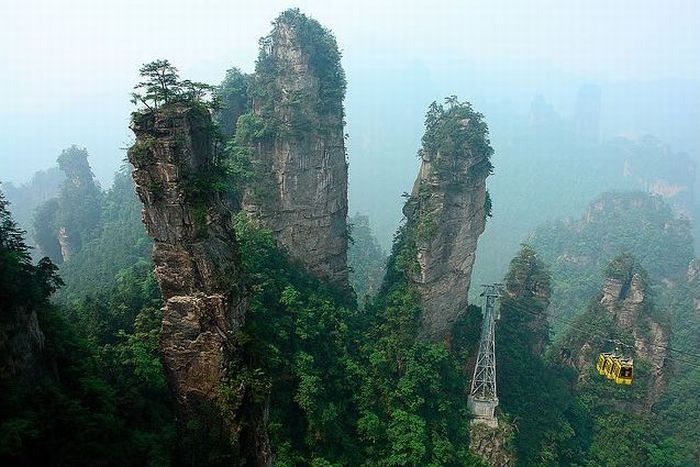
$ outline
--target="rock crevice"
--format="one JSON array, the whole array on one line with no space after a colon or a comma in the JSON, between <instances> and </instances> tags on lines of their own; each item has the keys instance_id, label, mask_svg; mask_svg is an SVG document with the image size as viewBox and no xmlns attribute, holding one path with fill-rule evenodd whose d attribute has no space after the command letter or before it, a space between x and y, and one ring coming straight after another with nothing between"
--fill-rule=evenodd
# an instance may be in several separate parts
<instances>
[{"instance_id":1,"label":"rock crevice","mask_svg":"<svg viewBox=\"0 0 700 467\"><path fill-rule=\"evenodd\" d=\"M208 448L217 437L232 462L246 457L262 459L258 464L265 465L269 452L264 440L257 446L242 446L239 441L245 424L243 420L246 385L232 386L240 353L235 334L244 324L246 306L237 243L231 227L230 213L221 194L214 190L192 189L199 177L205 179L214 170L212 129L209 111L200 105L170 104L160 109L134 113L131 126L137 140L128 153L137 192L144 206L142 217L148 233L154 239L153 256L156 277L165 303L160 338L161 358L178 408L179 447L184 455L203 465L212 461Z\"/></svg>"},{"instance_id":2,"label":"rock crevice","mask_svg":"<svg viewBox=\"0 0 700 467\"><path fill-rule=\"evenodd\" d=\"M241 205L248 216L275 234L280 245L285 248L291 257L305 266L310 273L330 281L344 288L348 287L347 252L347 167L344 136L344 115L342 103L345 89L344 73L339 63L339 53L332 34L315 21L291 9L278 18L270 35L264 39L254 78L253 113L271 131L256 144L251 145L253 163L261 178L245 188Z\"/></svg>"}]
</instances>

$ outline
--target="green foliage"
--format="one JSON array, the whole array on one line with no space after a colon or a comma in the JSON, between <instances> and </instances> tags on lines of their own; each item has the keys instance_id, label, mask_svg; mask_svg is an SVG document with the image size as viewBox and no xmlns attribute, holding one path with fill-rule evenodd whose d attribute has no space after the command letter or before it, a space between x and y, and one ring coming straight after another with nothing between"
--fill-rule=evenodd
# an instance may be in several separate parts
<instances>
[{"instance_id":1,"label":"green foliage","mask_svg":"<svg viewBox=\"0 0 700 467\"><path fill-rule=\"evenodd\" d=\"M50 258L56 263L60 263L62 259L61 247L58 238L58 220L59 202L57 198L53 198L46 201L40 205L35 209L32 221L33 229L33 237L42 254Z\"/></svg>"},{"instance_id":2,"label":"green foliage","mask_svg":"<svg viewBox=\"0 0 700 467\"><path fill-rule=\"evenodd\" d=\"M550 292L550 276L548 270L531 247L524 245L519 253L512 261L505 279L506 293L501 300L501 318L497 325L496 344L498 367L497 371L500 406L517 424L517 433L514 439L519 465L569 465L579 463L583 460L586 447L590 442L590 422L577 405L576 396L572 389L574 375L571 371L543 359L542 349L549 343L549 329L547 324L546 313Z\"/></svg>"},{"instance_id":3,"label":"green foliage","mask_svg":"<svg viewBox=\"0 0 700 467\"><path fill-rule=\"evenodd\" d=\"M216 114L216 121L226 140L230 138L236 133L238 119L252 107L252 101L249 89L252 80L252 76L244 74L237 68L228 69L224 80L216 91L216 96L220 104L220 108Z\"/></svg>"},{"instance_id":4,"label":"green foliage","mask_svg":"<svg viewBox=\"0 0 700 467\"><path fill-rule=\"evenodd\" d=\"M60 263L64 260L59 241L61 236L71 255L80 250L83 244L95 236L100 227L101 213L101 192L94 180L94 176L87 160L88 154L86 150L74 145L62 152L58 159L59 168L64 172L65 176L58 198L48 200L44 204L39 206L34 217L35 240L44 254L50 256L55 262Z\"/></svg>"},{"instance_id":5,"label":"green foliage","mask_svg":"<svg viewBox=\"0 0 700 467\"><path fill-rule=\"evenodd\" d=\"M473 158L479 163L473 170L479 170L490 173L493 168L489 160L493 153L488 134L488 127L481 114L473 110L472 105L468 102L458 102L456 95L445 98L445 106L434 102L429 107L425 121L425 131L419 156L425 159L433 160L437 168L446 177L452 175L451 170L450 158Z\"/></svg>"},{"instance_id":6,"label":"green foliage","mask_svg":"<svg viewBox=\"0 0 700 467\"><path fill-rule=\"evenodd\" d=\"M603 277L604 269L612 259L622 253L631 252L637 256L639 264L647 271L654 288L666 281L677 284L684 283L688 265L693 256L693 242L688 221L674 217L669 206L657 197L639 192L620 192L604 194L592 202L586 215L578 221L560 221L537 228L530 241L545 261L551 264L554 291L551 309L555 333L563 329L563 320L569 319L585 310L590 298L598 293ZM662 290L657 292L662 308L668 294Z\"/></svg>"},{"instance_id":7,"label":"green foliage","mask_svg":"<svg viewBox=\"0 0 700 467\"><path fill-rule=\"evenodd\" d=\"M31 332L21 328L24 316L35 311L43 338L43 347L31 349L37 353L27 366L19 369L24 373L9 379L4 371L0 372L0 460L6 465L169 465L174 435L174 423L164 377L156 351L159 323L159 297L147 264L141 271L126 271L120 275L115 288L94 299L86 299L74 308L60 308L49 303L49 297L62 283L52 263L46 258L33 266L21 234L7 212L5 200L0 196L0 307L3 311L0 329L5 336ZM3 359L13 358L10 349L3 349Z\"/></svg>"},{"instance_id":8,"label":"green foliage","mask_svg":"<svg viewBox=\"0 0 700 467\"><path fill-rule=\"evenodd\" d=\"M156 60L142 66L139 71L144 81L138 83L134 88L140 91L131 94L131 102L135 105L141 103L149 110L155 110L164 105L175 103L199 103L210 109L218 109L218 101L215 95L215 88L207 84L188 80L180 80L177 69L167 60Z\"/></svg>"},{"instance_id":9,"label":"green foliage","mask_svg":"<svg viewBox=\"0 0 700 467\"><path fill-rule=\"evenodd\" d=\"M379 245L370 228L368 217L357 214L348 220L351 232L351 240L348 247L348 265L350 269L350 281L362 307L362 301L366 297L375 295L379 289L384 272L386 261L386 255Z\"/></svg>"},{"instance_id":10,"label":"green foliage","mask_svg":"<svg viewBox=\"0 0 700 467\"><path fill-rule=\"evenodd\" d=\"M82 298L86 294L93 295L110 289L114 286L120 272L140 262L144 261L149 257L152 243L147 236L140 217L142 206L135 193L130 171L125 166L115 174L112 187L102 195L100 226L94 237L85 243L79 251L75 252L70 261L62 265L61 273L66 282L66 286L56 297L60 303Z\"/></svg>"},{"instance_id":11,"label":"green foliage","mask_svg":"<svg viewBox=\"0 0 700 467\"><path fill-rule=\"evenodd\" d=\"M493 206L491 197L489 192L487 190L486 192L484 204L484 212L485 218L493 217L492 216L492 210Z\"/></svg>"},{"instance_id":12,"label":"green foliage","mask_svg":"<svg viewBox=\"0 0 700 467\"><path fill-rule=\"evenodd\" d=\"M455 327L455 336L451 352L444 342L433 343L416 339L420 313L416 297L404 282L395 284L388 292L382 293L367 311L373 324L368 331L368 338L362 348L367 360L357 401L361 416L359 423L359 437L367 447L367 462L372 465L478 465L478 460L468 452L468 431L469 413L464 392L467 386L463 366L469 351L473 351L479 336L464 331L478 329L478 309L471 308Z\"/></svg>"},{"instance_id":13,"label":"green foliage","mask_svg":"<svg viewBox=\"0 0 700 467\"><path fill-rule=\"evenodd\" d=\"M223 163L229 175L231 189L229 193L234 205L239 207L244 195L244 188L247 188L246 195L264 205L277 198L277 189L275 179L270 176L271 172L267 162L258 157L256 152L262 143L275 135L275 129L269 125L269 121L260 116L255 112L251 111L240 116L237 123L235 136L229 141L226 147L226 157Z\"/></svg>"},{"instance_id":14,"label":"green foliage","mask_svg":"<svg viewBox=\"0 0 700 467\"><path fill-rule=\"evenodd\" d=\"M261 371L256 373L261 382L270 381L270 432L279 465L309 464L314 465L475 465L475 458L468 453L468 420L462 366L466 353L473 350L478 336L472 331L478 328L478 311L472 309L456 328L454 346L459 352L450 352L446 345L418 341L416 337L419 313L416 297L401 283L379 297L362 312L346 302L345 294L311 277L293 264L277 249L270 233L256 229L241 214L235 222L245 269L250 277L251 309L242 338Z\"/></svg>"},{"instance_id":15,"label":"green foliage","mask_svg":"<svg viewBox=\"0 0 700 467\"><path fill-rule=\"evenodd\" d=\"M243 265L251 282L249 286L252 292L249 315L242 339L249 344L249 352L254 355L263 372L258 375L272 380L270 433L276 446L286 446L278 452L280 465L295 465L294 458L319 459L346 464L358 459L360 449L352 438L353 411L351 394L356 384L347 370L355 366L351 353L354 346L349 331L354 328L357 312L343 304L342 293L309 276L290 263L276 247L274 239L269 232L257 230L240 215L236 219L236 229L239 240Z\"/></svg>"},{"instance_id":16,"label":"green foliage","mask_svg":"<svg viewBox=\"0 0 700 467\"><path fill-rule=\"evenodd\" d=\"M11 311L16 308L29 308L33 306L45 306L51 293L63 284L61 280L56 273L57 268L48 258L44 258L35 266L32 262L29 250L24 240L24 232L17 227L10 213L8 203L0 191L0 309L4 311L0 319L11 321L13 317ZM3 339L2 344L6 344L7 340Z\"/></svg>"}]
</instances>

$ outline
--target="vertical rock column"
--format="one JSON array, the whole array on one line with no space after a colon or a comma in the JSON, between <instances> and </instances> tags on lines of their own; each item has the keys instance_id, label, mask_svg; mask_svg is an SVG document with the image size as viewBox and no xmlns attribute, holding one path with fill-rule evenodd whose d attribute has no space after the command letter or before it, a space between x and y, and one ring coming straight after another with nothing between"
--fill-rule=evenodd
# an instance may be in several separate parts
<instances>
[{"instance_id":1,"label":"vertical rock column","mask_svg":"<svg viewBox=\"0 0 700 467\"><path fill-rule=\"evenodd\" d=\"M654 306L650 302L648 280L645 272L630 255L621 255L611 262L618 269L617 274L611 275L609 270L604 281L600 303L605 311L613 315L616 323L620 328L631 333L634 343L634 355L644 358L651 364L649 386L646 401L647 407L651 407L656 401L666 386L665 369L665 362L668 355L669 333L666 327L656 320L651 312ZM629 349L625 348L624 353L628 353Z\"/></svg>"},{"instance_id":2,"label":"vertical rock column","mask_svg":"<svg viewBox=\"0 0 700 467\"><path fill-rule=\"evenodd\" d=\"M169 384L176 399L180 440L178 462L192 464L228 463L235 466L248 452L267 449L259 446L241 446L243 408L246 389L244 384L236 382L235 360L239 356L234 334L244 323L245 305L240 285L241 272L235 237L230 226L230 214L219 193L203 189L212 170L212 139L210 113L201 106L169 105L159 110L134 113L131 127L137 139L127 154L134 167L133 176L138 194L144 206L142 217L149 234L154 240L153 256L156 277L165 302L160 340L160 349ZM221 451L217 458L211 453L212 441Z\"/></svg>"},{"instance_id":3,"label":"vertical rock column","mask_svg":"<svg viewBox=\"0 0 700 467\"><path fill-rule=\"evenodd\" d=\"M423 311L420 333L424 337L435 340L446 337L458 317L465 311L478 238L484 231L487 216L486 179L491 169L489 158L493 151L488 140L488 131L481 115L473 111L470 104L448 100L447 107L432 104L426 120L426 130L421 151L421 168L404 211L407 221L406 227L414 243L415 263L407 272L408 279L418 291Z\"/></svg>"},{"instance_id":4,"label":"vertical rock column","mask_svg":"<svg viewBox=\"0 0 700 467\"><path fill-rule=\"evenodd\" d=\"M347 167L344 140L344 116L342 102L345 90L345 80L336 43L331 33L314 20L295 10L287 10L275 21L273 31L263 41L257 65L253 97L254 112L269 130L269 134L254 146L253 159L265 181L248 186L243 201L243 208L249 216L274 232L280 244L312 274L347 288Z\"/></svg>"}]
</instances>

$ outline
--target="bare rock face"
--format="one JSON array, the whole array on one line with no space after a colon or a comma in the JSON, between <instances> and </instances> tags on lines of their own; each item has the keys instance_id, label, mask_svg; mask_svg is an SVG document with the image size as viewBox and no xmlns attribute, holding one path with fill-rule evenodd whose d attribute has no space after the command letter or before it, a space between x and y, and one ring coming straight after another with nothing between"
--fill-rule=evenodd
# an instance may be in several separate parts
<instances>
[{"instance_id":1,"label":"bare rock face","mask_svg":"<svg viewBox=\"0 0 700 467\"><path fill-rule=\"evenodd\" d=\"M449 102L447 108L433 104L428 114L423 146L419 154L422 164L409 199L404 208L407 230L411 233L415 254L415 264L407 270L408 279L418 291L423 311L420 334L424 337L435 340L445 337L458 317L465 311L478 238L484 232L488 206L485 181L491 170L489 159L492 153L487 134L488 130L480 114L473 111L468 103Z\"/></svg>"},{"instance_id":2,"label":"bare rock face","mask_svg":"<svg viewBox=\"0 0 700 467\"><path fill-rule=\"evenodd\" d=\"M58 242L60 246L60 250L63 262L69 261L72 254L72 246L67 233L65 227L60 227L58 231Z\"/></svg>"},{"instance_id":3,"label":"bare rock face","mask_svg":"<svg viewBox=\"0 0 700 467\"><path fill-rule=\"evenodd\" d=\"M312 274L345 287L348 282L347 259L347 167L344 140L344 114L342 104L345 88L344 74L339 62L339 55L334 37L318 23L295 10L288 10L276 20L272 33L264 39L256 70L253 98L254 115L266 128L267 134L251 146L253 150L253 163L261 177L248 186L243 196L242 207L250 217L274 232L279 243Z\"/></svg>"},{"instance_id":4,"label":"bare rock face","mask_svg":"<svg viewBox=\"0 0 700 467\"><path fill-rule=\"evenodd\" d=\"M651 380L647 400L649 406L653 404L666 385L664 374L664 367L668 352L669 339L668 330L654 319L649 313L648 293L646 281L641 272L633 272L625 277L606 277L603 287L603 295L600 301L605 310L613 315L616 323L623 329L630 330L634 341L634 349L635 355L643 358L651 364Z\"/></svg>"},{"instance_id":5,"label":"bare rock face","mask_svg":"<svg viewBox=\"0 0 700 467\"><path fill-rule=\"evenodd\" d=\"M166 373L177 404L182 463L214 463L207 449L212 437L222 439L229 452L217 461L237 465L246 451L259 452L261 459L270 454L266 446L241 446L243 405L246 389L244 383L235 383L235 362L239 352L234 333L245 323L245 296L240 288L241 273L236 240L231 227L230 213L219 193L202 187L211 175L213 151L210 112L198 105L169 105L163 109L133 114L132 127L137 139L127 154L135 169L133 175L137 192L144 205L142 216L149 235L154 239L153 257L156 276L165 302L160 340L160 348Z\"/></svg>"},{"instance_id":6,"label":"bare rock face","mask_svg":"<svg viewBox=\"0 0 700 467\"><path fill-rule=\"evenodd\" d=\"M634 357L637 364L641 358L651 366L649 377L640 379L637 373L637 380L647 388L644 407L638 406L635 410L647 409L654 404L666 385L665 367L669 343L669 332L666 326L655 317L654 306L650 298L647 274L639 265L636 259L629 255L623 254L614 259L607 267L601 296L597 304L593 304L586 313L586 322L596 323L602 320L608 324L608 328L596 330L596 334L582 334L575 328L566 339L565 347L574 348L574 353L561 356L564 362L575 367L579 373L579 382L586 379L590 368L594 366L599 352L610 351L620 344L619 352L628 357ZM607 332L618 341L601 340L595 337ZM612 319L603 319L603 315L607 315Z\"/></svg>"},{"instance_id":7,"label":"bare rock face","mask_svg":"<svg viewBox=\"0 0 700 467\"><path fill-rule=\"evenodd\" d=\"M622 327L627 328L632 327L635 322L639 317L643 305L646 298L646 287L642 278L639 273L633 273L630 278L621 279L609 277L605 278L603 286L603 295L600 302L605 308L609 312L615 316L616 320Z\"/></svg>"},{"instance_id":8,"label":"bare rock face","mask_svg":"<svg viewBox=\"0 0 700 467\"><path fill-rule=\"evenodd\" d=\"M511 441L514 435L515 427L507 423L500 422L498 428L492 428L480 423L470 425L470 450L484 459L488 465L496 467L511 467L516 465L516 455L511 446Z\"/></svg>"}]
</instances>

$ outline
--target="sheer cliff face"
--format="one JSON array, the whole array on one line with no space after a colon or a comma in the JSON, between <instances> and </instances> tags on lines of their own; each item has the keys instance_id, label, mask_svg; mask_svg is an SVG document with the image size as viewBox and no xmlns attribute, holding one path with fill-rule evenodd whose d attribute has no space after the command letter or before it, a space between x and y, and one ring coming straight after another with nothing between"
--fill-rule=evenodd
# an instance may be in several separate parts
<instances>
[{"instance_id":1,"label":"sheer cliff face","mask_svg":"<svg viewBox=\"0 0 700 467\"><path fill-rule=\"evenodd\" d=\"M642 358L650 367L648 377L638 372L635 384L643 384L646 388L645 407L651 407L666 386L665 371L665 363L669 341L669 333L667 327L656 318L653 312L654 306L651 300L646 272L637 264L635 259L628 255L622 255L611 262L607 269L600 298L597 304L591 306L582 319L581 323L603 323L601 329L594 328L587 335L574 328L566 338L565 346L575 350L568 360L580 373L580 380L585 379L589 369L594 366L599 352L611 351L615 345L610 340L623 342L619 350L623 355L635 358L637 365ZM607 334L609 339L600 339Z\"/></svg>"},{"instance_id":2,"label":"sheer cliff face","mask_svg":"<svg viewBox=\"0 0 700 467\"><path fill-rule=\"evenodd\" d=\"M335 41L331 34L316 22L297 12L289 11L275 21L273 32L264 40L256 71L253 98L254 113L271 132L254 146L253 159L264 181L249 185L243 197L242 206L249 216L274 232L280 244L313 274L345 287L347 283L347 168L344 142L342 101L344 96L345 82Z\"/></svg>"},{"instance_id":3,"label":"sheer cliff face","mask_svg":"<svg viewBox=\"0 0 700 467\"><path fill-rule=\"evenodd\" d=\"M450 102L447 108L433 104L426 120L426 130L420 155L422 163L410 197L404 208L408 228L415 243L415 265L407 271L408 279L418 291L423 311L421 327L421 336L433 339L440 339L447 335L456 319L466 310L468 293L478 237L483 233L487 215L486 180L491 168L489 158L492 153L487 134L487 128L480 114L473 112L470 105Z\"/></svg>"},{"instance_id":4,"label":"sheer cliff face","mask_svg":"<svg viewBox=\"0 0 700 467\"><path fill-rule=\"evenodd\" d=\"M650 405L655 401L666 385L664 374L664 368L669 342L668 330L652 317L649 313L649 294L645 279L640 273L636 272L622 278L606 277L603 286L603 295L600 302L604 309L614 317L616 323L623 329L630 330L633 338L635 355L643 358L651 364L651 381L647 400Z\"/></svg>"},{"instance_id":5,"label":"sheer cliff face","mask_svg":"<svg viewBox=\"0 0 700 467\"><path fill-rule=\"evenodd\" d=\"M149 235L154 239L153 257L156 276L165 302L160 341L162 359L179 411L180 435L188 437L181 448L200 460L206 458L206 453L197 454L197 449L206 449L206 438L219 431L235 445L241 431L239 410L245 388L241 385L233 390L227 401L222 400L223 389L234 369L229 367L236 357L237 349L234 334L245 322L243 294L238 288L241 274L235 238L230 228L230 215L217 192L196 191L191 188L211 175L212 165L211 121L208 111L199 106L170 105L164 109L133 114L132 127L137 139L127 154L135 169L133 175L137 192L144 205L142 216ZM200 428L193 430L187 423L196 422Z\"/></svg>"},{"instance_id":6,"label":"sheer cliff face","mask_svg":"<svg viewBox=\"0 0 700 467\"><path fill-rule=\"evenodd\" d=\"M551 297L551 279L547 267L537 256L534 250L528 246L523 246L517 256L511 261L509 270L505 278L505 291L501 297L501 319L507 322L518 322L518 329L522 331L519 337L529 348L530 352L535 356L541 355L549 342L549 326L546 313Z\"/></svg>"},{"instance_id":7,"label":"sheer cliff face","mask_svg":"<svg viewBox=\"0 0 700 467\"><path fill-rule=\"evenodd\" d=\"M41 356L44 346L44 335L38 323L37 312L31 305L22 304L3 309L3 321L0 325L0 381L8 381L16 379L22 382L32 382L42 371Z\"/></svg>"}]
</instances>

